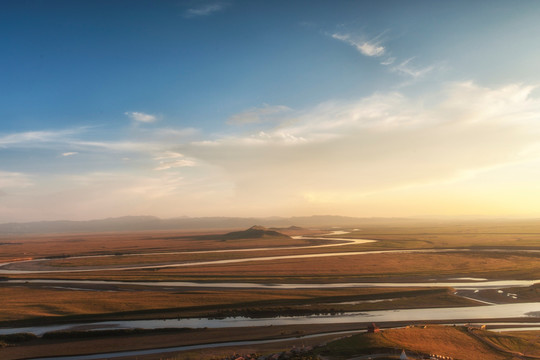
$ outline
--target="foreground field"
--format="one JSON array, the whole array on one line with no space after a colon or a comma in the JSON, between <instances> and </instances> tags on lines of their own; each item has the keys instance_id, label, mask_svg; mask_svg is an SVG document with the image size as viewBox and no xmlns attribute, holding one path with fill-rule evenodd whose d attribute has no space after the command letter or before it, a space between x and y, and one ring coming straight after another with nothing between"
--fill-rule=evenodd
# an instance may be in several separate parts
<instances>
[{"instance_id":1,"label":"foreground field","mask_svg":"<svg viewBox=\"0 0 540 360\"><path fill-rule=\"evenodd\" d=\"M229 358L233 354L249 354L256 353L263 356L285 352L292 348L313 347L305 356L309 359L323 358L328 360L365 359L380 354L388 354L383 359L399 359L400 351L405 350L410 359L421 359L430 354L460 360L499 360L536 359L540 357L540 332L510 332L502 333L482 330L477 327L429 325L421 324L409 326L396 323L385 325L403 328L386 328L377 333L365 333L367 324L357 324L293 326L280 326L243 329L198 329L162 330L143 333L97 334L86 338L59 334L50 340L42 339L27 340L16 346L1 349L2 359L11 360L42 356L65 356L75 354L93 354L97 348L104 353L137 349L169 348L181 345L186 346L203 343L217 343L221 346L206 349L175 351L170 350L162 353L135 356L139 360L213 360ZM226 344L229 341L264 340L273 339L274 342L264 342L247 345ZM134 356L118 358L133 360ZM324 335L310 337L320 333Z\"/></svg>"},{"instance_id":2,"label":"foreground field","mask_svg":"<svg viewBox=\"0 0 540 360\"><path fill-rule=\"evenodd\" d=\"M376 333L366 333L353 336L332 342L317 350L318 353L327 355L332 359L345 359L355 356L388 352L400 353L402 349L406 349L408 354L414 358L421 358L425 355L438 355L439 357L466 360L503 360L540 358L540 335L536 333L499 333L482 330L472 327L424 326L415 326L399 329L391 329Z\"/></svg>"}]
</instances>

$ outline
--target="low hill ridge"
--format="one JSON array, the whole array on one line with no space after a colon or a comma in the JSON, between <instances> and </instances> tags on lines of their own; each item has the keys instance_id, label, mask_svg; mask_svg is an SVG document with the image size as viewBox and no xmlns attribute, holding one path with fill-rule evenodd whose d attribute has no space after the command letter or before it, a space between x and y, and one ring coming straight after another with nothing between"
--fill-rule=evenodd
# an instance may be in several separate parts
<instances>
[{"instance_id":1,"label":"low hill ridge","mask_svg":"<svg viewBox=\"0 0 540 360\"><path fill-rule=\"evenodd\" d=\"M290 238L289 236L274 230L271 230L265 227L259 225L255 225L246 230L231 232L224 235L223 234L223 238L230 239L253 239L273 237L278 238Z\"/></svg>"},{"instance_id":2,"label":"low hill ridge","mask_svg":"<svg viewBox=\"0 0 540 360\"><path fill-rule=\"evenodd\" d=\"M247 230L249 231L250 230L260 230L265 231L269 230L269 229L263 226L259 225L255 225L251 227Z\"/></svg>"}]
</instances>

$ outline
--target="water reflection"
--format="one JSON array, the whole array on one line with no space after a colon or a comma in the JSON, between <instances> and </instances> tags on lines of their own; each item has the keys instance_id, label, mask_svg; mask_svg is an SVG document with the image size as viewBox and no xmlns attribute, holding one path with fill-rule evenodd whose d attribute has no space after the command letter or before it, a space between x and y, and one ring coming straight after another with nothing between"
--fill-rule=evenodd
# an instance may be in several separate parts
<instances>
[{"instance_id":1,"label":"water reflection","mask_svg":"<svg viewBox=\"0 0 540 360\"><path fill-rule=\"evenodd\" d=\"M269 318L228 317L220 319L200 318L178 319L143 320L115 321L90 323L86 324L70 324L50 326L0 329L0 335L22 332L28 332L41 335L47 332L61 330L93 330L138 328L145 329L172 328L205 328L243 327L283 325L334 324L338 323L398 322L439 320L448 321L482 320L512 318L540 318L540 302L533 303L506 304L472 307L433 308L354 312L332 315L288 316ZM532 325L531 323L524 323L523 326Z\"/></svg>"},{"instance_id":2,"label":"water reflection","mask_svg":"<svg viewBox=\"0 0 540 360\"><path fill-rule=\"evenodd\" d=\"M318 289L341 288L396 288L419 287L451 287L457 290L496 289L515 287L528 287L540 282L540 279L534 280L511 280L465 281L439 281L417 282L361 282L339 283L295 283L289 284L285 283L275 284L243 283L223 282L225 283L199 282L165 281L155 282L142 282L94 280L68 280L31 279L27 280L5 280L4 283L23 284L54 284L56 287L73 288L73 285L121 285L128 286L132 285L154 287L184 287L207 288L231 288L289 290L290 289Z\"/></svg>"}]
</instances>

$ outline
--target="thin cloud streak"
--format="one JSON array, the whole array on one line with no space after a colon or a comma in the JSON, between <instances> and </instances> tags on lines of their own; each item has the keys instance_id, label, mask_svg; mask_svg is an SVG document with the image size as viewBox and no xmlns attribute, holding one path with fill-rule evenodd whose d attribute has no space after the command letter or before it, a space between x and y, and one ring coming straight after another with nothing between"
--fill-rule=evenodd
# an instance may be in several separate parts
<instances>
[{"instance_id":1,"label":"thin cloud streak","mask_svg":"<svg viewBox=\"0 0 540 360\"><path fill-rule=\"evenodd\" d=\"M392 71L400 74L409 76L416 79L423 77L427 74L434 70L435 66L429 66L421 68L414 67L411 63L414 57L406 60L391 68Z\"/></svg>"},{"instance_id":2,"label":"thin cloud streak","mask_svg":"<svg viewBox=\"0 0 540 360\"><path fill-rule=\"evenodd\" d=\"M394 63L396 59L395 57L388 57L388 58L381 62L380 64L386 66L390 65Z\"/></svg>"},{"instance_id":3,"label":"thin cloud streak","mask_svg":"<svg viewBox=\"0 0 540 360\"><path fill-rule=\"evenodd\" d=\"M247 110L229 117L227 124L234 125L238 125L254 123L260 123L267 120L274 118L279 115L292 110L288 107L283 105L278 105L272 106L265 103L262 107L254 108Z\"/></svg>"},{"instance_id":4,"label":"thin cloud streak","mask_svg":"<svg viewBox=\"0 0 540 360\"><path fill-rule=\"evenodd\" d=\"M128 116L131 119L137 122L144 123L152 123L156 121L157 121L157 117L154 115L148 114L141 112L125 112L124 114Z\"/></svg>"},{"instance_id":5,"label":"thin cloud streak","mask_svg":"<svg viewBox=\"0 0 540 360\"><path fill-rule=\"evenodd\" d=\"M225 9L227 6L227 4L221 3L215 3L211 4L208 4L200 7L187 9L184 13L184 17L189 18L201 17L205 17L221 11Z\"/></svg>"},{"instance_id":6,"label":"thin cloud streak","mask_svg":"<svg viewBox=\"0 0 540 360\"><path fill-rule=\"evenodd\" d=\"M354 47L363 55L369 57L379 57L386 55L384 60L379 63L384 66L389 66L390 71L406 76L410 77L415 80L419 79L423 77L434 70L435 66L416 67L411 64L415 57L412 57L400 62L396 65L397 58L388 54L388 50L383 46L381 44L380 38L382 34L371 40L367 41L360 40L356 37L350 34L338 33L334 33L330 36L335 39L346 43Z\"/></svg>"},{"instance_id":7,"label":"thin cloud streak","mask_svg":"<svg viewBox=\"0 0 540 360\"><path fill-rule=\"evenodd\" d=\"M0 137L0 147L24 146L37 144L59 142L66 142L75 135L83 132L83 129L80 128L76 129L72 129L56 131L32 131L9 134Z\"/></svg>"},{"instance_id":8,"label":"thin cloud streak","mask_svg":"<svg viewBox=\"0 0 540 360\"><path fill-rule=\"evenodd\" d=\"M0 189L13 188L25 188L33 185L29 175L17 172L0 171Z\"/></svg>"},{"instance_id":9,"label":"thin cloud streak","mask_svg":"<svg viewBox=\"0 0 540 360\"><path fill-rule=\"evenodd\" d=\"M164 128L153 129L149 131L137 128L131 130L132 134L138 140L123 140L101 141L82 138L89 138L91 135L86 132L86 128L75 128L56 131L35 131L7 134L0 136L0 148L9 149L39 149L43 148L56 150L64 157L77 155L83 150L88 152L105 151L143 153L158 152L164 147L172 145L200 134L198 130L191 128L182 129ZM69 151L65 151L66 148L73 149Z\"/></svg>"},{"instance_id":10,"label":"thin cloud streak","mask_svg":"<svg viewBox=\"0 0 540 360\"><path fill-rule=\"evenodd\" d=\"M154 158L154 159L159 161L159 165L153 169L159 171L172 169L186 167L191 167L196 166L196 162L190 159L186 159L183 154L171 151L166 151L158 156Z\"/></svg>"},{"instance_id":11,"label":"thin cloud streak","mask_svg":"<svg viewBox=\"0 0 540 360\"><path fill-rule=\"evenodd\" d=\"M352 46L358 50L362 54L369 57L377 57L382 55L386 52L384 46L380 45L380 42L376 40L366 41L362 41L355 38L350 34L335 33L330 36L335 39L346 43Z\"/></svg>"}]
</instances>

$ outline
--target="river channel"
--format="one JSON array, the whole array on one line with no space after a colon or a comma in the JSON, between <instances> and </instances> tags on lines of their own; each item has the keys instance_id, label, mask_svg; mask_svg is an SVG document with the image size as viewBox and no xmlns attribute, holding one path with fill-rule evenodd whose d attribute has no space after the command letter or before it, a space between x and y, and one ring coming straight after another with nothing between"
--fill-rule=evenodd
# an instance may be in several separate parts
<instances>
[{"instance_id":1,"label":"river channel","mask_svg":"<svg viewBox=\"0 0 540 360\"><path fill-rule=\"evenodd\" d=\"M433 320L455 321L471 319L482 320L508 318L540 319L540 302L532 303L503 304L469 307L434 308L355 312L327 315L289 316L265 318L229 317L216 319L210 318L200 318L114 321L28 327L18 328L0 329L0 335L27 332L39 335L52 331L59 331L123 329L137 328L144 329L173 328L211 328L296 325L376 322L428 321ZM536 323L524 322L524 325L535 326L540 326L540 321Z\"/></svg>"},{"instance_id":2,"label":"river channel","mask_svg":"<svg viewBox=\"0 0 540 360\"><path fill-rule=\"evenodd\" d=\"M8 334L22 332L28 332L40 335L50 331L67 330L92 330L138 328L145 329L168 328L209 328L312 324L403 321L425 321L429 320L448 321L471 319L491 319L540 318L540 302L531 303L497 304L484 306L466 307L412 309L356 312L328 315L294 316L267 318L256 318L234 317L218 319L200 318L116 321L17 328L0 329L0 334ZM91 284L136 285L140 286L183 287L241 288L290 289L364 287L452 287L456 289L494 289L521 286L531 286L540 280L501 280L493 281L485 279L458 278L441 281L412 282L404 283L387 282L371 283L367 282L316 284L266 284L244 283L164 282L125 282L121 281L51 280L9 280L5 282L24 285L26 283L43 283L68 288ZM466 249L428 249L426 250L394 250L306 254L220 260L158 265L149 265L128 267L57 270L26 270L17 268L20 264L34 262L46 261L51 259L41 259L0 264L0 273L9 274L21 274L140 269L152 268L222 264L250 261L264 261L285 259L332 256L362 255L372 253L430 253L471 251ZM376 240L341 238L313 237L302 237L305 239L322 240L334 240L339 242L330 244L283 248L258 248L246 249L201 251L210 252L253 251L285 249L301 249L348 245L375 241ZM335 232L327 235L341 235L345 232ZM528 252L539 252L536 250L524 250ZM508 251L495 249L486 251ZM527 325L540 325L535 323Z\"/></svg>"},{"instance_id":3,"label":"river channel","mask_svg":"<svg viewBox=\"0 0 540 360\"><path fill-rule=\"evenodd\" d=\"M74 268L58 270L47 268L39 268L39 264L52 260L52 258L34 259L3 263L0 263L0 274L23 275L41 273L62 273L85 272L112 271L156 269L231 264L247 262L275 261L282 260L347 256L379 254L432 253L455 253L474 251L469 249L417 249L405 250L384 250L362 251L339 252L269 256L265 256L219 260L186 262L161 264L141 265ZM242 252L259 251L310 249L342 246L349 245L363 244L378 241L367 239L340 238L296 236L295 239L316 240L327 240L336 241L336 243L319 245L286 247L215 250L184 252L145 253L139 254L126 254L117 256L139 256L162 255L214 253ZM113 257L118 255L93 255L89 256L80 256L66 257L72 259ZM475 249L474 252L507 252L507 249ZM517 249L512 252L540 253L540 250L525 250ZM323 235L327 236L347 233L342 230ZM25 269L29 264L37 265L39 269Z\"/></svg>"},{"instance_id":4,"label":"river channel","mask_svg":"<svg viewBox=\"0 0 540 360\"><path fill-rule=\"evenodd\" d=\"M499 289L513 287L528 287L540 282L540 279L534 280L495 280L479 279L475 281L439 281L417 282L359 282L337 283L281 283L277 284L243 283L237 283L231 282L223 283L201 282L164 281L156 282L124 281L90 280L71 280L35 279L29 279L27 280L8 280L0 281L0 284L4 283L15 284L49 284L57 288L61 288L77 290L84 290L83 285L113 285L134 286L178 288L229 288L286 290L295 289L319 289L342 288L390 288L425 287L451 287L457 290L474 290Z\"/></svg>"}]
</instances>

